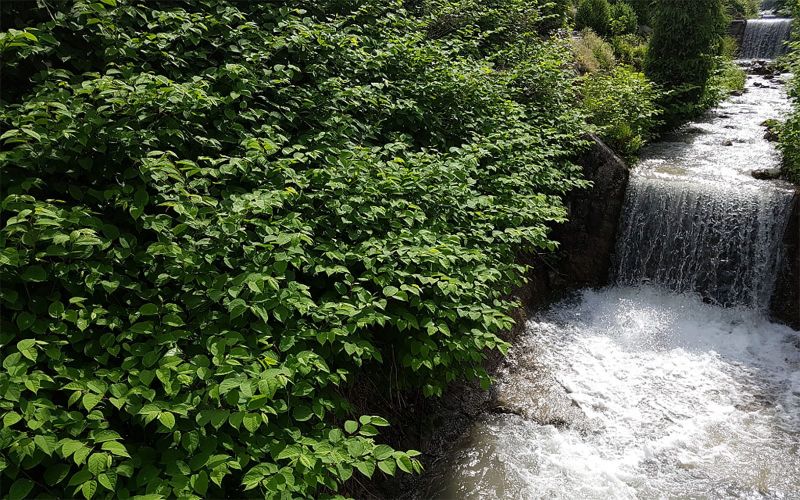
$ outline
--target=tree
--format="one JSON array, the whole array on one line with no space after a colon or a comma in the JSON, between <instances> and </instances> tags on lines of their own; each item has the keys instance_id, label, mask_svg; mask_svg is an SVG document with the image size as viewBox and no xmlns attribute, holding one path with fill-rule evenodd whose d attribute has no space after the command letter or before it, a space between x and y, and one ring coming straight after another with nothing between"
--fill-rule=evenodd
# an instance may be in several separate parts
<instances>
[{"instance_id":1,"label":"tree","mask_svg":"<svg viewBox=\"0 0 800 500\"><path fill-rule=\"evenodd\" d=\"M599 34L604 36L610 34L611 13L610 6L607 0L581 0L577 7L576 16L576 28L580 30L585 28L589 28Z\"/></svg>"},{"instance_id":2,"label":"tree","mask_svg":"<svg viewBox=\"0 0 800 500\"><path fill-rule=\"evenodd\" d=\"M611 15L610 26L611 32L615 35L621 35L635 33L638 27L638 20L636 12L631 5L623 2L620 2L615 4L611 5Z\"/></svg>"},{"instance_id":3,"label":"tree","mask_svg":"<svg viewBox=\"0 0 800 500\"><path fill-rule=\"evenodd\" d=\"M650 79L672 92L664 101L668 123L683 119L697 112L707 93L709 82L719 64L726 27L726 18L723 0L694 0L688 1L654 3L651 12L653 32L645 65L646 73Z\"/></svg>"}]
</instances>

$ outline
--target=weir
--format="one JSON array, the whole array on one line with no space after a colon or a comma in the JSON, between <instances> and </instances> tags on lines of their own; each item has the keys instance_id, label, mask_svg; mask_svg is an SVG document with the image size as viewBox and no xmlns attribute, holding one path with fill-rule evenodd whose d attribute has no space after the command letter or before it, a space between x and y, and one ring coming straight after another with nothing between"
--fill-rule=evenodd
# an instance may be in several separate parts
<instances>
[{"instance_id":1,"label":"weir","mask_svg":"<svg viewBox=\"0 0 800 500\"><path fill-rule=\"evenodd\" d=\"M696 292L709 302L723 306L742 306L764 310L768 309L780 265L782 242L788 221L793 193L786 189L769 189L748 185L743 186L719 185L687 179L668 180L634 175L629 186L627 203L622 223L617 253L616 274L617 283L625 285L652 283L680 292Z\"/></svg>"},{"instance_id":2,"label":"weir","mask_svg":"<svg viewBox=\"0 0 800 500\"><path fill-rule=\"evenodd\" d=\"M747 21L740 49L740 59L774 59L786 53L788 49L787 43L790 39L792 27L792 20L784 18L764 18Z\"/></svg>"}]
</instances>

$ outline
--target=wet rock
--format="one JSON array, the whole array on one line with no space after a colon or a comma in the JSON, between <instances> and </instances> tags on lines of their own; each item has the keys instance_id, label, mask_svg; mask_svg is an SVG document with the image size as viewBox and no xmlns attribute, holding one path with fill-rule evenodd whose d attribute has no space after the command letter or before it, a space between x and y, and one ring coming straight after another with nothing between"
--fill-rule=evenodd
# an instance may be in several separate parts
<instances>
[{"instance_id":1,"label":"wet rock","mask_svg":"<svg viewBox=\"0 0 800 500\"><path fill-rule=\"evenodd\" d=\"M703 129L703 128L696 125L691 125L683 128L680 132L683 134L703 134L707 133L707 130Z\"/></svg>"},{"instance_id":2,"label":"wet rock","mask_svg":"<svg viewBox=\"0 0 800 500\"><path fill-rule=\"evenodd\" d=\"M558 427L567 427L585 430L587 426L587 418L583 411L570 395L568 390L554 377L549 367L541 360L545 355L535 341L522 341L516 346L499 371L496 384L492 386L490 409L496 413L510 413L542 425L552 425Z\"/></svg>"},{"instance_id":3,"label":"wet rock","mask_svg":"<svg viewBox=\"0 0 800 500\"><path fill-rule=\"evenodd\" d=\"M744 34L746 29L746 20L733 20L729 26L728 33L730 36L736 40L738 46L741 46L744 38Z\"/></svg>"},{"instance_id":4,"label":"wet rock","mask_svg":"<svg viewBox=\"0 0 800 500\"><path fill-rule=\"evenodd\" d=\"M765 133L764 138L769 141L774 142L779 141L779 133L780 121L773 119L768 119L761 123L761 126L766 128L767 130Z\"/></svg>"},{"instance_id":5,"label":"wet rock","mask_svg":"<svg viewBox=\"0 0 800 500\"><path fill-rule=\"evenodd\" d=\"M761 169L755 170L751 172L752 177L762 180L772 180L780 178L781 173L779 168L774 168L770 169Z\"/></svg>"},{"instance_id":6,"label":"wet rock","mask_svg":"<svg viewBox=\"0 0 800 500\"><path fill-rule=\"evenodd\" d=\"M747 69L749 73L759 75L765 75L774 74L776 71L775 65L771 61L761 60L757 60L750 63L749 67Z\"/></svg>"},{"instance_id":7,"label":"wet rock","mask_svg":"<svg viewBox=\"0 0 800 500\"><path fill-rule=\"evenodd\" d=\"M764 139L771 142L776 142L779 140L779 136L776 130L772 129L768 129L765 133L764 135Z\"/></svg>"},{"instance_id":8,"label":"wet rock","mask_svg":"<svg viewBox=\"0 0 800 500\"><path fill-rule=\"evenodd\" d=\"M723 141L722 145L725 146L733 146L733 141L729 139L724 141Z\"/></svg>"}]
</instances>

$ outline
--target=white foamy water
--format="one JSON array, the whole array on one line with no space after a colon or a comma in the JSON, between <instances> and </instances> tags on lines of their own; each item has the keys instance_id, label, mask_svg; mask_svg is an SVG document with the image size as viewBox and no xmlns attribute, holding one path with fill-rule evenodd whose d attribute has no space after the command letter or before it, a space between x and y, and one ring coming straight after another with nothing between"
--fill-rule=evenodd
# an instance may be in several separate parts
<instances>
[{"instance_id":1,"label":"white foamy water","mask_svg":"<svg viewBox=\"0 0 800 500\"><path fill-rule=\"evenodd\" d=\"M789 328L768 322L750 311L706 305L696 296L675 294L648 287L637 288L617 287L598 291L585 291L578 302L558 305L528 325L528 331L511 356L517 356L534 344L543 355L542 361L587 417L585 422L561 428L538 424L514 415L488 415L477 423L456 449L445 472L427 494L440 498L765 498L800 498L800 335Z\"/></svg>"}]
</instances>

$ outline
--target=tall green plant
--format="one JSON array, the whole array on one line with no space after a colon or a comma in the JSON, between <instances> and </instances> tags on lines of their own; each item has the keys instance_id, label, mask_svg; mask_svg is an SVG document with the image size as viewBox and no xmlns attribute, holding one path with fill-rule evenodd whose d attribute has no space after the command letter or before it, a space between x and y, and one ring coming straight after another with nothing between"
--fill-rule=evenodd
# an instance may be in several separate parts
<instances>
[{"instance_id":1,"label":"tall green plant","mask_svg":"<svg viewBox=\"0 0 800 500\"><path fill-rule=\"evenodd\" d=\"M611 32L615 35L619 35L632 34L636 32L638 27L638 19L635 11L631 5L623 2L619 2L611 5L610 16L611 16L610 27Z\"/></svg>"},{"instance_id":2,"label":"tall green plant","mask_svg":"<svg viewBox=\"0 0 800 500\"><path fill-rule=\"evenodd\" d=\"M607 35L611 33L611 9L608 0L580 0L577 7L575 22L576 28L580 30L588 28L601 35Z\"/></svg>"},{"instance_id":3,"label":"tall green plant","mask_svg":"<svg viewBox=\"0 0 800 500\"><path fill-rule=\"evenodd\" d=\"M645 67L647 76L670 92L664 103L669 123L681 120L697 112L704 103L710 80L720 65L726 26L726 17L722 0L695 0L658 2L654 4L651 14L653 33L648 50Z\"/></svg>"},{"instance_id":4,"label":"tall green plant","mask_svg":"<svg viewBox=\"0 0 800 500\"><path fill-rule=\"evenodd\" d=\"M616 151L629 158L633 157L652 136L661 112L656 103L660 95L658 89L642 74L629 67L619 65L611 71L586 75L580 87L583 109L587 115L588 121L597 126L597 133Z\"/></svg>"}]
</instances>

